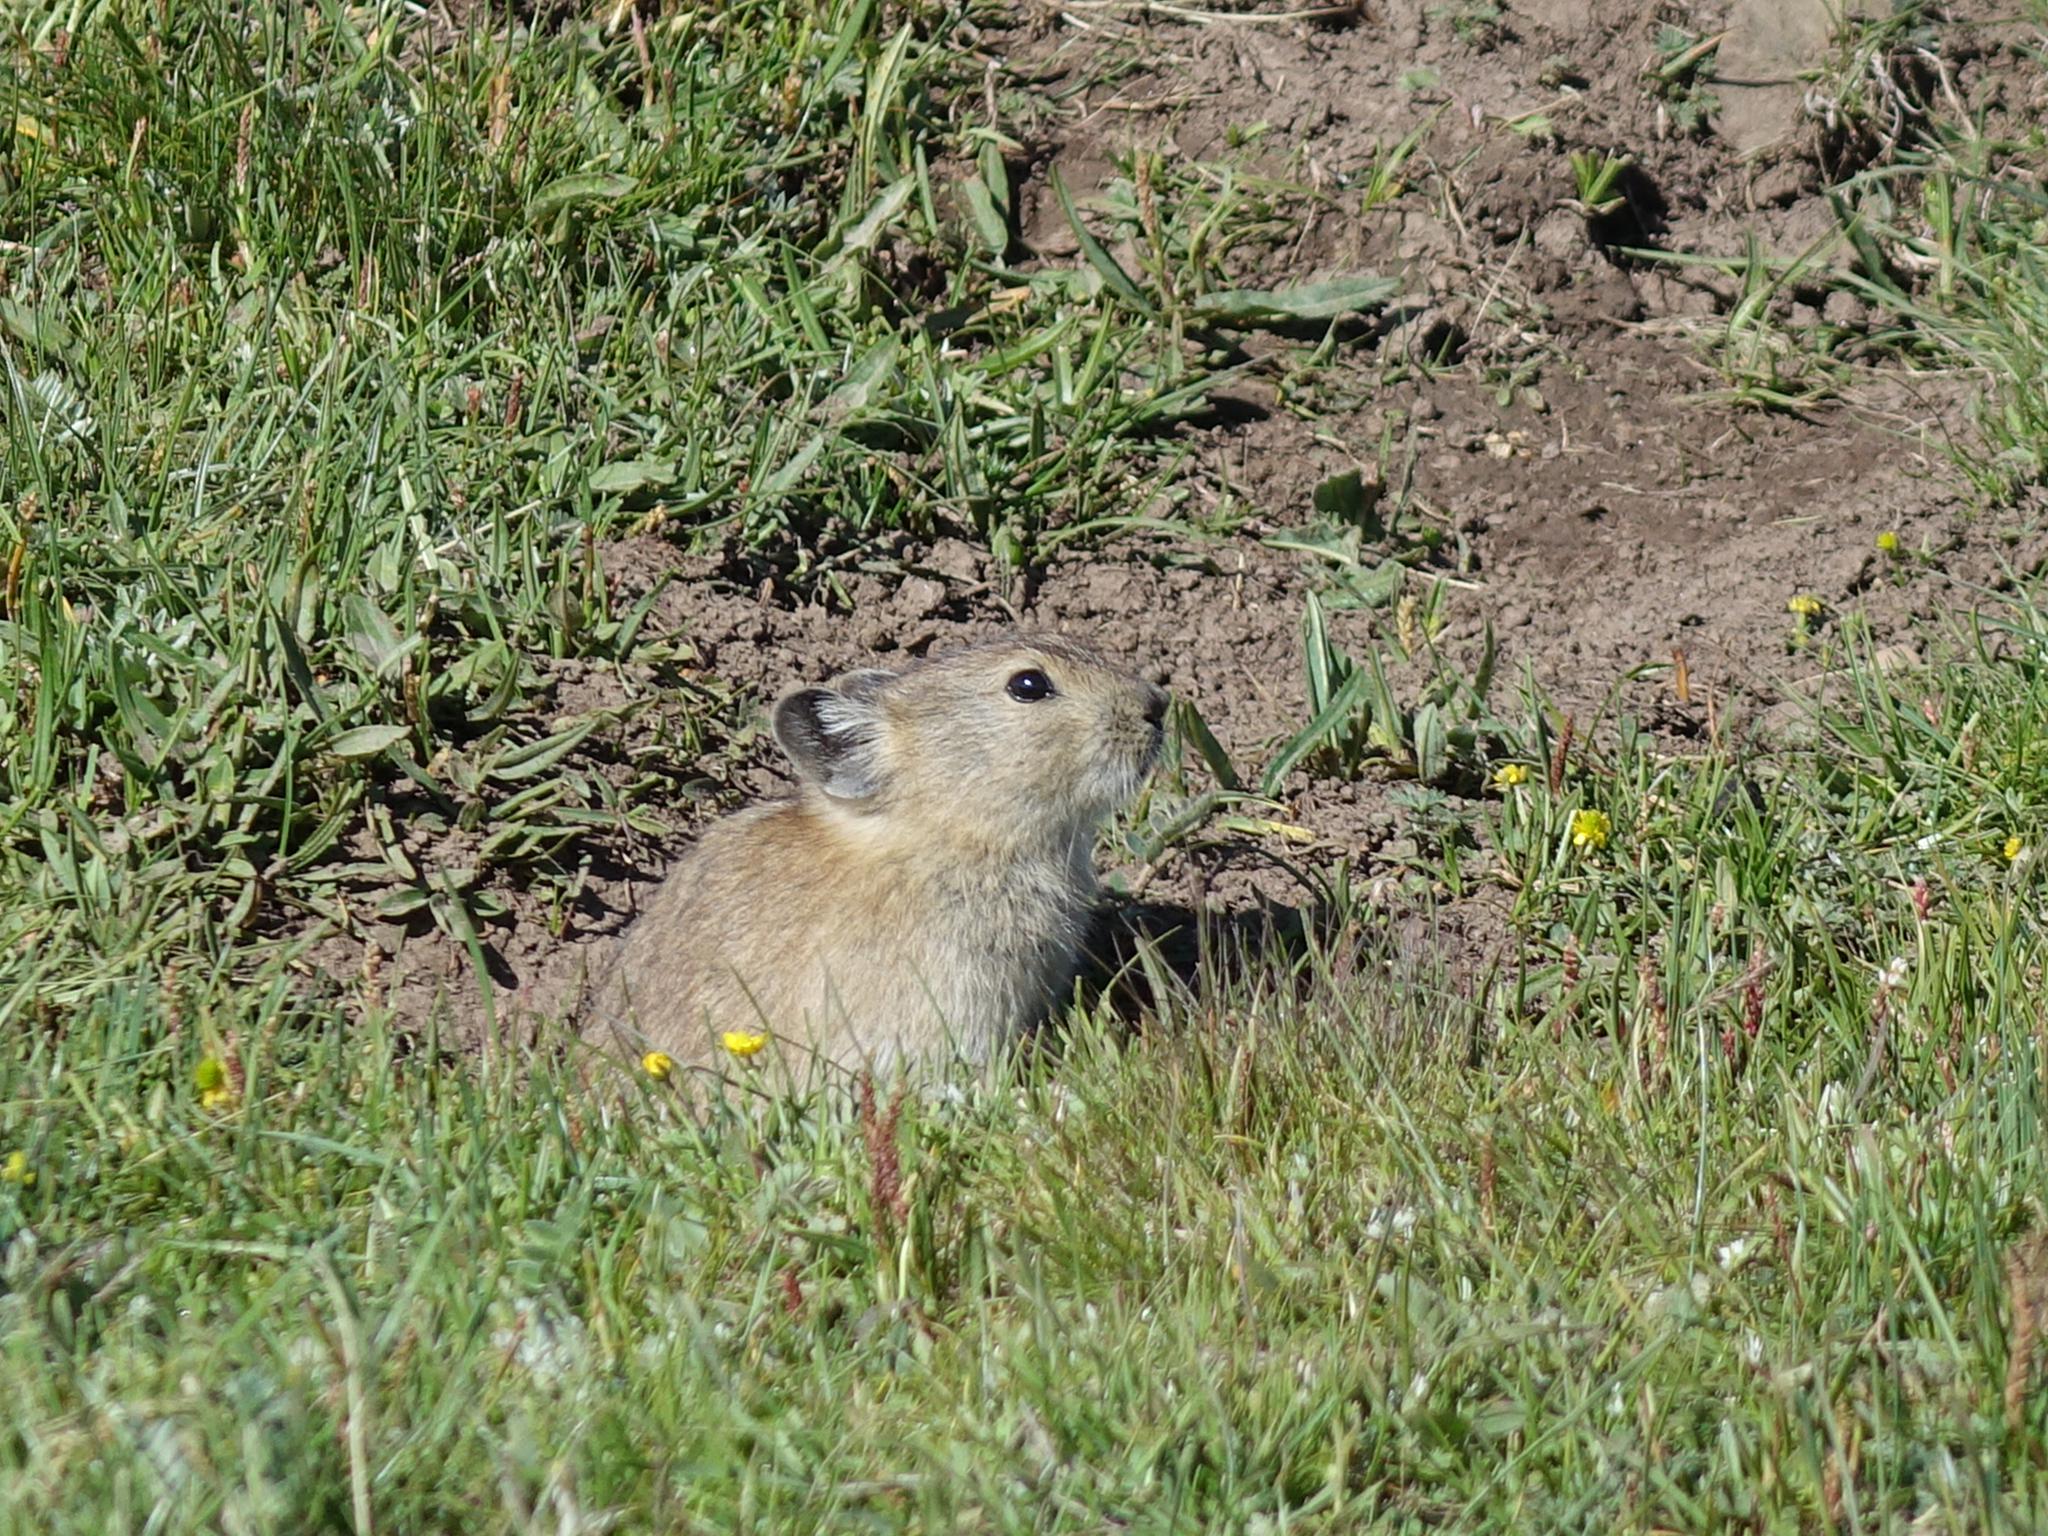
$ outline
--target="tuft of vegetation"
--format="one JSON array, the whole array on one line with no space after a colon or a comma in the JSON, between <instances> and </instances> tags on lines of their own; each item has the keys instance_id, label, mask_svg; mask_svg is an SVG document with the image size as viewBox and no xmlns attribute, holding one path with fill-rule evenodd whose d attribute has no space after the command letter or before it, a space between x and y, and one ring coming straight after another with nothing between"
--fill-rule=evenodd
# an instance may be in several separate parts
<instances>
[{"instance_id":1,"label":"tuft of vegetation","mask_svg":"<svg viewBox=\"0 0 2048 1536\"><path fill-rule=\"evenodd\" d=\"M2040 340L2048 313L2048 206L2037 184L2048 141L2037 123L1962 101L1939 49L1942 30L1925 5L1907 3L1881 18L1843 23L1836 59L1809 82L1807 103L1836 218L1836 230L1791 257L1765 258L1755 244L1735 255L1632 249L1630 258L1722 273L1736 280L1736 296L1714 320L1693 326L1733 400L1770 409L1801 409L1840 390L1855 363L1879 360L1962 378L1973 387L1972 431L1946 443L1952 461L1987 504L2010 503L2048 476L2041 443L2048 440L2048 357ZM1591 204L1602 163L1577 153L1571 158L1581 205ZM1823 310L1818 319L1793 313L1801 301ZM2031 58L2038 46L2007 44ZM1828 300L1846 300L1839 320Z\"/></svg>"},{"instance_id":2,"label":"tuft of vegetation","mask_svg":"<svg viewBox=\"0 0 2048 1536\"><path fill-rule=\"evenodd\" d=\"M1493 0L1455 0L1455 2L1432 6L1427 13L1432 23L1446 27L1461 44L1478 52L1487 52L1499 46L1506 34L1507 10Z\"/></svg>"},{"instance_id":3,"label":"tuft of vegetation","mask_svg":"<svg viewBox=\"0 0 2048 1536\"><path fill-rule=\"evenodd\" d=\"M1659 103L1660 129L1665 123L1682 138L1702 137L1710 131L1712 118L1721 104L1710 89L1717 52L1726 33L1700 37L1682 27L1666 22L1658 25L1654 38L1655 57L1645 73L1646 84Z\"/></svg>"},{"instance_id":4,"label":"tuft of vegetation","mask_svg":"<svg viewBox=\"0 0 2048 1536\"><path fill-rule=\"evenodd\" d=\"M1620 211L1626 205L1625 176L1633 164L1632 157L1624 153L1589 151L1571 151L1568 159L1573 178L1575 196L1571 206L1590 222L1608 217Z\"/></svg>"},{"instance_id":5,"label":"tuft of vegetation","mask_svg":"<svg viewBox=\"0 0 2048 1536\"><path fill-rule=\"evenodd\" d=\"M1981 141L1959 140L1904 160L1884 174L1866 172L1839 202L1857 265L1843 278L1844 287L1894 319L1901 329L1887 340L1905 357L1969 376L1980 388L1975 440L1960 444L1951 456L1988 502L2007 502L2048 476L2048 343L2043 340L2048 309L2048 205L2026 172Z\"/></svg>"}]
</instances>

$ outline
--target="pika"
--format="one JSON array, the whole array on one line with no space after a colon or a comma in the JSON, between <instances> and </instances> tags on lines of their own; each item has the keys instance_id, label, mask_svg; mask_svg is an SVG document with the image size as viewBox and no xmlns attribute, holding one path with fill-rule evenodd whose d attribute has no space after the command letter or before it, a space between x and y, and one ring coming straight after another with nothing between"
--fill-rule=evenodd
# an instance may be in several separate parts
<instances>
[{"instance_id":1,"label":"pika","mask_svg":"<svg viewBox=\"0 0 2048 1536\"><path fill-rule=\"evenodd\" d=\"M1135 795L1160 753L1168 695L1082 646L1060 638L1012 638L972 645L899 671L861 669L785 695L771 709L772 732L799 779L795 797L748 808L710 827L623 936L585 1028L607 1028L636 1051L661 1050L679 1065L723 1068L766 1035L788 1069L818 1063L886 1072L955 1054L980 1064L1044 1021L1073 983L1098 891L1092 849L1101 824Z\"/></svg>"}]
</instances>

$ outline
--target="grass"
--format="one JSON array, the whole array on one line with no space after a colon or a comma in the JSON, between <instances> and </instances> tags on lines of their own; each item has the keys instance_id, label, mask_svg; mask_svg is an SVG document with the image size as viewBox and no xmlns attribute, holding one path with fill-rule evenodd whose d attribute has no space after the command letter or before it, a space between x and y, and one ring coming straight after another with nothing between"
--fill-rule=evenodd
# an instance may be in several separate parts
<instances>
[{"instance_id":1,"label":"grass","mask_svg":"<svg viewBox=\"0 0 2048 1536\"><path fill-rule=\"evenodd\" d=\"M2006 861L2007 829L2041 825L2048 675L1964 656L1936 676L1883 686L1831 723L1831 750L1729 806L1721 762L1661 759L1625 727L1608 755L1569 750L1556 792L1539 764L1484 829L1518 884L1517 923L1559 958L1465 1000L1431 972L1361 965L1341 907L1307 952L1218 944L1203 979L1127 1046L1085 1021L1063 1064L859 1117L844 1099L763 1101L699 1125L660 1083L624 1084L549 1052L504 1068L399 1050L384 1026L337 1031L282 984L237 1006L239 1081L210 1110L193 1072L228 1004L170 1019L151 988L122 987L14 1051L0 1080L22 1166L0 1197L9 1224L0 1387L25 1407L5 1442L7 1516L17 1528L347 1528L595 1529L604 1511L658 1529L1133 1528L1770 1527L2025 1529L2039 1517L2038 1401L2008 1430L2000 1255L2040 1217L2042 1092L2034 850ZM2022 610L1984 640L2039 656L2048 622ZM1598 808L1607 837L1574 847L1573 814Z\"/></svg>"},{"instance_id":2,"label":"grass","mask_svg":"<svg viewBox=\"0 0 2048 1536\"><path fill-rule=\"evenodd\" d=\"M1867 172L1850 188L1864 203L1852 228L1859 262L1844 284L1900 323L1896 345L1936 366L1969 376L1982 387L1973 442L1954 460L1986 500L2007 502L2048 475L2041 445L2048 422L2048 393L2042 389L2044 294L2048 294L2048 250L2042 218L2048 207L2024 171L2044 150L2038 130L2029 144L1987 144L1980 138L1948 138L1879 172Z\"/></svg>"},{"instance_id":3,"label":"grass","mask_svg":"<svg viewBox=\"0 0 2048 1536\"><path fill-rule=\"evenodd\" d=\"M1728 384L1726 399L1766 409L1799 410L1841 391L1858 366L1874 359L1966 379L1975 394L1969 433L1951 443L1951 462L1987 504L2010 503L2048 476L2040 445L2048 433L2042 334L2048 263L2038 170L2048 139L2026 114L2002 115L1995 100L1969 105L1956 92L1939 19L1915 2L1840 28L1835 57L1810 80L1806 105L1837 228L1791 257L1765 258L1753 242L1741 256L1635 251L1633 256L1674 266L1713 268L1734 279L1737 291L1723 314L1691 327L1706 340L1706 355ZM1843 293L1868 313L1852 323L1793 319L1794 294L1817 300ZM2039 7L2021 12L2038 29L2002 43L2028 69L2040 61Z\"/></svg>"},{"instance_id":4,"label":"grass","mask_svg":"<svg viewBox=\"0 0 2048 1536\"><path fill-rule=\"evenodd\" d=\"M369 916L437 925L482 966L482 931L514 891L566 908L603 840L660 834L659 806L745 737L745 713L604 569L610 539L636 529L731 546L820 591L882 534L963 533L1017 559L1144 520L1187 528L1175 433L1233 368L1292 378L1392 287L1370 276L1278 292L1248 286L1249 252L1288 235L1308 194L1237 168L1137 159L1075 222L1072 267L1018 270L1017 139L988 110L957 10L752 0L729 8L438 35L413 12L100 5L16 39L0 104L0 403L8 490L0 514L0 1325L0 1531L1647 1530L2028 1531L2043 1523L2042 1416L2003 1265L2044 1213L2041 844L2048 799L2048 618L2023 595L1985 606L1910 674L1883 670L1843 620L1816 615L1798 637L1853 684L1810 753L1668 755L1626 718L1571 724L1489 677L1431 676L1443 585L1412 578L1451 540L1353 475L1325 482L1304 540L1330 567L1303 634L1314 716L1260 764L1232 764L1185 707L1173 763L1124 831L1136 847L1259 828L1299 772L1413 771L1417 884L1500 896L1518 956L1480 974L1440 972L1390 943L1356 871L1325 869L1306 935L1221 930L1134 1040L1082 1011L1063 1060L884 1104L762 1096L696 1120L669 1083L612 1071L563 1038L480 1056L307 971L304 945ZM1991 464L2043 439L2024 367L2042 284L2016 190L1945 225L1946 275L1905 295L1922 344L2007 372ZM1387 609L1388 656L1339 651L1327 612ZM1312 348L1255 365L1230 340L1258 327ZM1393 199L1408 140L1360 181L1368 210ZM1450 780L1495 786L1478 814L1437 793ZM563 680L596 675L611 703L572 705Z\"/></svg>"}]
</instances>

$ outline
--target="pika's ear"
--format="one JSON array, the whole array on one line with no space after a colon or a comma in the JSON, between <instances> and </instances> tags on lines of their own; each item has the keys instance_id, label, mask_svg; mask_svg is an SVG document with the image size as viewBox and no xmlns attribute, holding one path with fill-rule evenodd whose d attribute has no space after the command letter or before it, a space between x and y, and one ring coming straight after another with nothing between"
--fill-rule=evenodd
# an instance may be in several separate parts
<instances>
[{"instance_id":1,"label":"pika's ear","mask_svg":"<svg viewBox=\"0 0 2048 1536\"><path fill-rule=\"evenodd\" d=\"M807 688L782 697L770 716L775 738L802 778L834 799L855 802L871 798L881 786L877 755L881 718L872 693L890 673L851 673L851 678L876 679L859 692L842 691L848 679L836 679L832 688Z\"/></svg>"},{"instance_id":2,"label":"pika's ear","mask_svg":"<svg viewBox=\"0 0 2048 1536\"><path fill-rule=\"evenodd\" d=\"M872 701L881 688L897 678L899 673L879 668L867 668L850 671L834 677L826 687L850 700L863 703Z\"/></svg>"}]
</instances>

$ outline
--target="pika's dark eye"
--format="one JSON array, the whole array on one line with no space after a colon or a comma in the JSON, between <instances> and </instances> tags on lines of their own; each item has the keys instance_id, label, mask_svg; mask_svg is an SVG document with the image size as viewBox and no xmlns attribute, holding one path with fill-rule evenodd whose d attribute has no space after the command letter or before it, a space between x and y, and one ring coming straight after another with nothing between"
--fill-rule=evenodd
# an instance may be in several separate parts
<instances>
[{"instance_id":1,"label":"pika's dark eye","mask_svg":"<svg viewBox=\"0 0 2048 1536\"><path fill-rule=\"evenodd\" d=\"M1009 679L1006 685L1006 691L1013 700L1026 703L1037 702L1050 697L1054 691L1051 681L1042 670L1032 668L1018 672Z\"/></svg>"}]
</instances>

